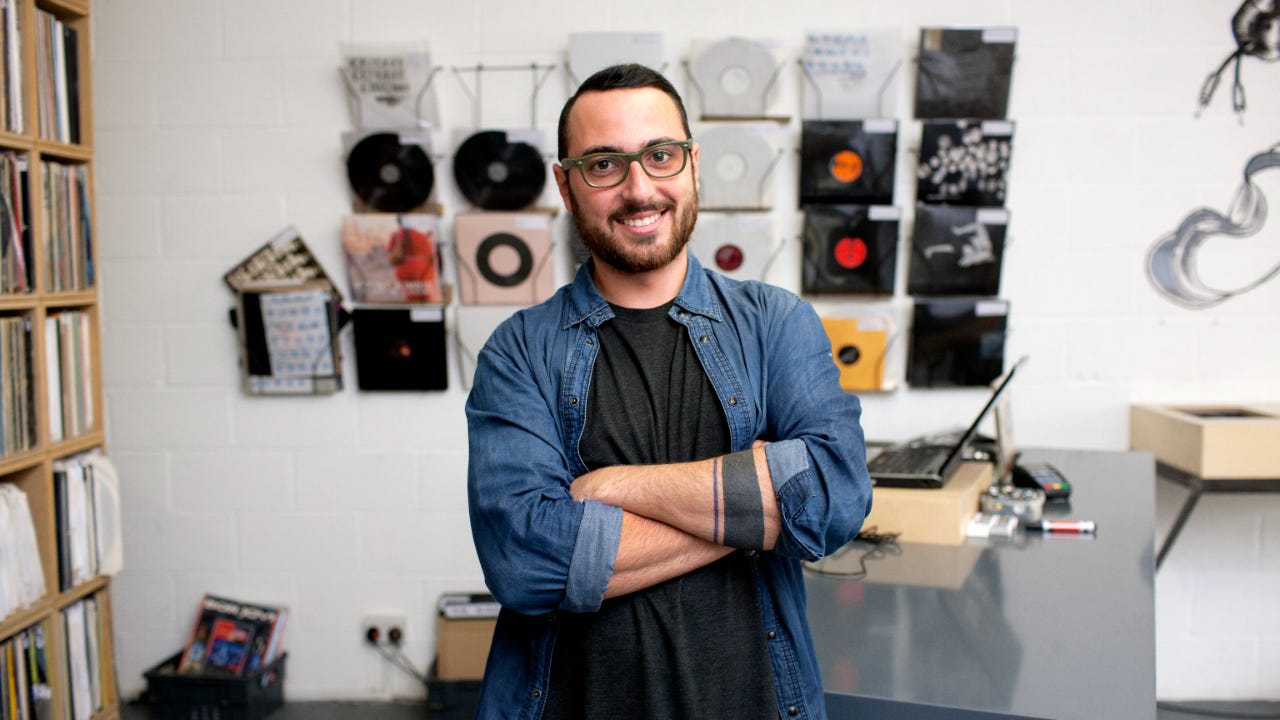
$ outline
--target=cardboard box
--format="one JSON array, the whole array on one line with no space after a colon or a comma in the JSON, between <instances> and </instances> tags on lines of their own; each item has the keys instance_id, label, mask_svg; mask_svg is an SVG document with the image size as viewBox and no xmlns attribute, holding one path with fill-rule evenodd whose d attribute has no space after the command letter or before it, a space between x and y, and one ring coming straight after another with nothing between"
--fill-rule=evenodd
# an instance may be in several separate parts
<instances>
[{"instance_id":1,"label":"cardboard box","mask_svg":"<svg viewBox=\"0 0 1280 720\"><path fill-rule=\"evenodd\" d=\"M478 680L482 678L496 623L496 618L450 618L439 616L437 628L437 678L441 680Z\"/></svg>"},{"instance_id":2,"label":"cardboard box","mask_svg":"<svg viewBox=\"0 0 1280 720\"><path fill-rule=\"evenodd\" d=\"M962 545L966 538L966 524L978 509L980 496L992 482L993 473L991 464L984 462L964 462L943 487L936 489L896 488L874 488L872 510L864 523L865 528L875 527L881 533L898 532L898 542L927 543L951 545Z\"/></svg>"},{"instance_id":3,"label":"cardboard box","mask_svg":"<svg viewBox=\"0 0 1280 720\"><path fill-rule=\"evenodd\" d=\"M1202 479L1255 479L1280 478L1280 416L1280 405L1255 405L1241 406L1219 405L1172 406L1136 404L1131 407L1130 426L1130 444L1133 449L1152 451L1159 461Z\"/></svg>"}]
</instances>

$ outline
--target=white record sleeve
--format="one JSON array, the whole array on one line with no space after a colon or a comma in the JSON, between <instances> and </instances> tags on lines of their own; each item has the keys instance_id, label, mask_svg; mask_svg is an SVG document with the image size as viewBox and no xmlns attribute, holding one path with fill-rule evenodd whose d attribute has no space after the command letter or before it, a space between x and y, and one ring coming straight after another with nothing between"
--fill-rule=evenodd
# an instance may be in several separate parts
<instances>
[{"instance_id":1,"label":"white record sleeve","mask_svg":"<svg viewBox=\"0 0 1280 720\"><path fill-rule=\"evenodd\" d=\"M887 30L841 32L831 31L814 31L807 33L801 59L804 78L802 111L804 119L878 119L896 117L906 64L906 46L900 32Z\"/></svg>"},{"instance_id":2,"label":"white record sleeve","mask_svg":"<svg viewBox=\"0 0 1280 720\"><path fill-rule=\"evenodd\" d=\"M757 213L725 213L705 212L700 215L689 245L690 250L703 266L735 279L764 281L779 245L770 215Z\"/></svg>"},{"instance_id":3,"label":"white record sleeve","mask_svg":"<svg viewBox=\"0 0 1280 720\"><path fill-rule=\"evenodd\" d=\"M701 208L707 210L770 209L773 203L774 170L780 155L774 142L778 133L778 127L770 123L734 123L708 125L698 128L694 137L699 147L699 174L701 182L700 198Z\"/></svg>"},{"instance_id":4,"label":"white record sleeve","mask_svg":"<svg viewBox=\"0 0 1280 720\"><path fill-rule=\"evenodd\" d=\"M778 107L780 63L771 46L771 41L732 37L715 41L697 40L693 42L689 71L694 85L693 92L698 102L690 103L690 107L699 109L702 118L766 118L787 114Z\"/></svg>"}]
</instances>

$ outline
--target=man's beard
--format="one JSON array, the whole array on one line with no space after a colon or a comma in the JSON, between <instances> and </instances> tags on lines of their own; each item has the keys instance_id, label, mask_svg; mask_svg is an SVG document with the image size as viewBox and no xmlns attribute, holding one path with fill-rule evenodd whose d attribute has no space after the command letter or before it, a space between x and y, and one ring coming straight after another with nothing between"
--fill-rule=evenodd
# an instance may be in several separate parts
<instances>
[{"instance_id":1,"label":"man's beard","mask_svg":"<svg viewBox=\"0 0 1280 720\"><path fill-rule=\"evenodd\" d=\"M691 193L682 208L675 213L669 246L653 253L639 251L614 237L608 230L608 223L623 217L653 211L663 211L674 210L674 203L668 200L647 206L625 206L617 211L602 224L592 224L580 214L576 199L571 190L570 199L573 221L579 237L584 246L597 260L623 272L640 273L656 270L666 266L683 252L691 237L696 221L698 209L697 193Z\"/></svg>"}]
</instances>

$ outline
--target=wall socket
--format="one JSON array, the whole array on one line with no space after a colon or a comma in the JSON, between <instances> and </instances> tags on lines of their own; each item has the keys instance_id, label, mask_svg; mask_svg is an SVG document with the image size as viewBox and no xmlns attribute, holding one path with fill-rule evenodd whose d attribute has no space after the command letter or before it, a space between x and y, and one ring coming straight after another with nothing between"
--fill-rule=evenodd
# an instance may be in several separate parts
<instances>
[{"instance_id":1,"label":"wall socket","mask_svg":"<svg viewBox=\"0 0 1280 720\"><path fill-rule=\"evenodd\" d=\"M366 643L373 644L399 644L404 642L407 625L407 616L403 613L385 612L368 614L363 617L361 627L361 637Z\"/></svg>"}]
</instances>

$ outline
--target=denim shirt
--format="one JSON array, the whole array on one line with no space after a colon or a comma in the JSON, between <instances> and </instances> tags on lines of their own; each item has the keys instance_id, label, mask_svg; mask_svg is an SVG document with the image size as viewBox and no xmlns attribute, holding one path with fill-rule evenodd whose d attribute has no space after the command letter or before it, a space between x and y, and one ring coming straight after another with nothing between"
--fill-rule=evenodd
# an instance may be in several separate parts
<instances>
[{"instance_id":1,"label":"denim shirt","mask_svg":"<svg viewBox=\"0 0 1280 720\"><path fill-rule=\"evenodd\" d=\"M542 714L556 635L556 612L588 613L600 608L621 538L622 509L594 501L576 502L570 495L571 480L588 472L578 451L597 348L597 327L613 318L611 308L592 283L590 261L548 301L519 311L497 328L479 354L474 381L466 405L469 433L468 497L473 537L487 585L502 607L488 659L477 718L538 720ZM757 585L780 711L788 718L825 718L820 672L807 625L802 561L813 561L841 547L857 533L872 504L859 399L841 390L828 338L813 307L791 292L761 282L737 281L707 270L690 254L687 275L670 311L674 320L686 328L728 420L732 449L740 452L762 438L782 521L775 549L755 556Z\"/></svg>"}]
</instances>

